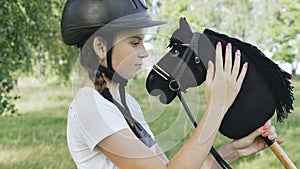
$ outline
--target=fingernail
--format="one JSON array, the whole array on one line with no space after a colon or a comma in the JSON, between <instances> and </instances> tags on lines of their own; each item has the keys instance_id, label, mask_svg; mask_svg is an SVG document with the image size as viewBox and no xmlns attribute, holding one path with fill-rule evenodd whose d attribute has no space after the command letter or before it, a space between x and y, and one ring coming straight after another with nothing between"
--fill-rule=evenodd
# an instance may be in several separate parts
<instances>
[{"instance_id":1,"label":"fingernail","mask_svg":"<svg viewBox=\"0 0 300 169\"><path fill-rule=\"evenodd\" d=\"M268 130L270 127L270 125L265 125L264 127L263 125L263 130Z\"/></svg>"},{"instance_id":2,"label":"fingernail","mask_svg":"<svg viewBox=\"0 0 300 169\"><path fill-rule=\"evenodd\" d=\"M262 135L262 137L267 137L268 135L267 131L266 133L265 131Z\"/></svg>"},{"instance_id":3,"label":"fingernail","mask_svg":"<svg viewBox=\"0 0 300 169\"><path fill-rule=\"evenodd\" d=\"M227 46L230 50L232 48L231 43L228 43Z\"/></svg>"},{"instance_id":4,"label":"fingernail","mask_svg":"<svg viewBox=\"0 0 300 169\"><path fill-rule=\"evenodd\" d=\"M211 66L212 68L212 63L209 59L208 64L209 69Z\"/></svg>"},{"instance_id":5,"label":"fingernail","mask_svg":"<svg viewBox=\"0 0 300 169\"><path fill-rule=\"evenodd\" d=\"M236 53L237 56L240 56L241 55L240 50L237 50Z\"/></svg>"},{"instance_id":6,"label":"fingernail","mask_svg":"<svg viewBox=\"0 0 300 169\"><path fill-rule=\"evenodd\" d=\"M219 42L218 41L217 46L221 47L221 42Z\"/></svg>"},{"instance_id":7,"label":"fingernail","mask_svg":"<svg viewBox=\"0 0 300 169\"><path fill-rule=\"evenodd\" d=\"M245 62L244 65L245 68L248 68L248 62Z\"/></svg>"},{"instance_id":8,"label":"fingernail","mask_svg":"<svg viewBox=\"0 0 300 169\"><path fill-rule=\"evenodd\" d=\"M273 140L274 138L274 136L273 135L269 135L268 138L269 140Z\"/></svg>"}]
</instances>

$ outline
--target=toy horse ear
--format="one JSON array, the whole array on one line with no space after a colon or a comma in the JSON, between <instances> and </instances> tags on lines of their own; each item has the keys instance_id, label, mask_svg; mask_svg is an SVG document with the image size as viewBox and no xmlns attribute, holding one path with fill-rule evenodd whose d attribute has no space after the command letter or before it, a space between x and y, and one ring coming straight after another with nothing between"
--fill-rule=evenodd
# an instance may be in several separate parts
<instances>
[{"instance_id":1,"label":"toy horse ear","mask_svg":"<svg viewBox=\"0 0 300 169\"><path fill-rule=\"evenodd\" d=\"M185 17L181 17L179 21L180 29L189 30L189 32L193 32L192 31Z\"/></svg>"},{"instance_id":2,"label":"toy horse ear","mask_svg":"<svg viewBox=\"0 0 300 169\"><path fill-rule=\"evenodd\" d=\"M179 21L179 27L172 35L171 40L174 39L179 40L181 42L186 44L189 43L193 35L193 33L187 21L184 17L181 17Z\"/></svg>"}]
</instances>

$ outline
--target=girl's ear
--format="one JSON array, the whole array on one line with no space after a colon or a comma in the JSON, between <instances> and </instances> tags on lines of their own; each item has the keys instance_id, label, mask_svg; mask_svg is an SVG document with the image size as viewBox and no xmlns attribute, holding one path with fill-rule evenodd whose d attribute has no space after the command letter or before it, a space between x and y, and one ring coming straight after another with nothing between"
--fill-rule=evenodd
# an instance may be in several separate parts
<instances>
[{"instance_id":1,"label":"girl's ear","mask_svg":"<svg viewBox=\"0 0 300 169\"><path fill-rule=\"evenodd\" d=\"M93 47L95 52L98 56L100 59L101 60L105 58L106 56L107 49L106 42L102 37L98 36L94 38L93 43Z\"/></svg>"}]
</instances>

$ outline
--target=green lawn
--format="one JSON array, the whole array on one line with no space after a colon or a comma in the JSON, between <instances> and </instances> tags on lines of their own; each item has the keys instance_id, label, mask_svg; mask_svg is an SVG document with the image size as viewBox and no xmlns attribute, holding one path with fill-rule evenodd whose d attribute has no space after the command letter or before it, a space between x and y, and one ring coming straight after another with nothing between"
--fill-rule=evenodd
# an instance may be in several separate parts
<instances>
[{"instance_id":1,"label":"green lawn","mask_svg":"<svg viewBox=\"0 0 300 169\"><path fill-rule=\"evenodd\" d=\"M19 81L18 91L21 98L17 104L19 108L19 116L11 117L0 117L0 168L7 169L60 169L75 168L67 149L65 135L68 105L72 98L72 94L70 88L52 84L42 84L42 82L30 79Z\"/></svg>"},{"instance_id":2,"label":"green lawn","mask_svg":"<svg viewBox=\"0 0 300 169\"><path fill-rule=\"evenodd\" d=\"M0 169L71 169L75 167L68 151L65 137L68 105L72 99L72 87L58 85L54 83L43 83L33 79L26 79L19 81L18 92L21 98L17 103L20 115L12 117L0 117ZM161 105L156 98L149 97L145 90L144 77L141 76L128 85L128 91L139 101L145 114L146 119L157 137L159 143L164 149L169 157L172 157L179 148L186 140L186 136L188 136L193 129L193 127L182 109L177 99L171 105ZM300 166L300 146L298 142L300 139L300 113L300 107L299 103L300 97L300 79L298 82L294 83L295 89L295 110L289 117L285 124L278 124L274 118L273 122L276 127L279 138L287 138L286 144L281 145L297 166ZM250 169L256 169L271 168L278 169L283 168L272 152L268 149L251 156L243 159L233 165L233 168ZM197 112L203 112L205 104L203 90L194 89L184 96L198 120L201 116L201 113L197 114ZM230 140L220 135L219 134L215 142L215 146L218 147Z\"/></svg>"}]
</instances>

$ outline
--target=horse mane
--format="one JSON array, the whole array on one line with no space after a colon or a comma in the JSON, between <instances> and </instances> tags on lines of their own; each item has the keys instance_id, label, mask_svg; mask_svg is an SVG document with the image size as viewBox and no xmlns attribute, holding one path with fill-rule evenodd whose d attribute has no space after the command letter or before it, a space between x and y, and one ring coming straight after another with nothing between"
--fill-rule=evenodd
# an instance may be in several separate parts
<instances>
[{"instance_id":1,"label":"horse mane","mask_svg":"<svg viewBox=\"0 0 300 169\"><path fill-rule=\"evenodd\" d=\"M268 84L271 88L275 99L275 107L277 114L277 120L280 122L284 122L284 119L286 119L293 108L293 103L294 97L292 92L293 88L290 83L291 75L282 69L276 64L271 60L265 56L263 52L262 52L255 46L245 42L243 42L238 39L222 34L215 32L209 29L205 29L204 34L217 37L222 39L238 48L242 53L247 55L249 60L254 63L253 66L255 65L256 69L260 72Z\"/></svg>"}]
</instances>

